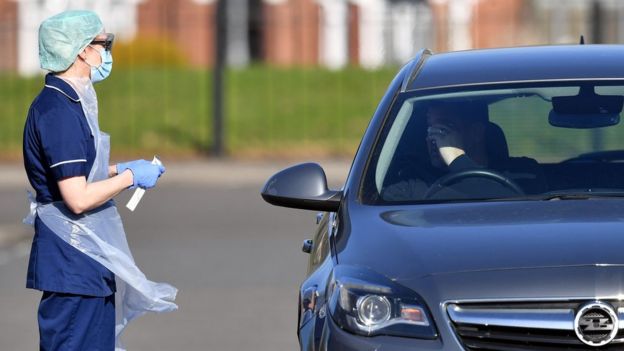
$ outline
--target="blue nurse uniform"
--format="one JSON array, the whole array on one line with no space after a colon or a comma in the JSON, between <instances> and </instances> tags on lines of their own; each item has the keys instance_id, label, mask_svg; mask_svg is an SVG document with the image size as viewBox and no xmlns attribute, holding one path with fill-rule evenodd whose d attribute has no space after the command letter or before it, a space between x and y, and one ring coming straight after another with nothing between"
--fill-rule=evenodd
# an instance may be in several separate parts
<instances>
[{"instance_id":1,"label":"blue nurse uniform","mask_svg":"<svg viewBox=\"0 0 624 351\"><path fill-rule=\"evenodd\" d=\"M41 350L114 350L115 336L115 316L114 305L115 279L114 274L100 264L62 240L37 218L35 222L35 232L29 262L26 287L44 291L38 313ZM96 155L94 140L77 94L69 84L52 74L48 74L45 79L45 86L30 107L24 131L23 152L25 169L30 183L36 192L36 202L43 204L62 200L57 182L65 177L88 176Z\"/></svg>"}]
</instances>

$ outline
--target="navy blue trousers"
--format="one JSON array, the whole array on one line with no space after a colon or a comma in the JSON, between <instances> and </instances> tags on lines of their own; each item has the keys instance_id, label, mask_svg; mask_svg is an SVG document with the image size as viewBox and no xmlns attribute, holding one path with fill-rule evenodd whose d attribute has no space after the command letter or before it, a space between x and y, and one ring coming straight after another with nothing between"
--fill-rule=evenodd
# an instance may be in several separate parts
<instances>
[{"instance_id":1,"label":"navy blue trousers","mask_svg":"<svg viewBox=\"0 0 624 351\"><path fill-rule=\"evenodd\" d=\"M62 293L44 292L38 309L38 318L40 337L40 351L84 351L88 350L103 351L113 351L115 347L115 303L114 294L106 297L95 297Z\"/></svg>"}]
</instances>

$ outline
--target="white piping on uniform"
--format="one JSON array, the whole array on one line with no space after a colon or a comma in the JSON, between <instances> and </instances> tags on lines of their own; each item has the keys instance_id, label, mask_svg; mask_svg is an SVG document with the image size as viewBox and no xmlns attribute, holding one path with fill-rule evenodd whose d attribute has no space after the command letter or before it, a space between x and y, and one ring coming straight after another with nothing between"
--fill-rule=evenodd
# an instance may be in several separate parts
<instances>
[{"instance_id":1,"label":"white piping on uniform","mask_svg":"<svg viewBox=\"0 0 624 351\"><path fill-rule=\"evenodd\" d=\"M75 102L80 102L80 97L79 99L75 99L70 96L60 89L54 86L48 85L46 83L45 87L53 89L58 91L67 97L71 100Z\"/></svg>"},{"instance_id":2,"label":"white piping on uniform","mask_svg":"<svg viewBox=\"0 0 624 351\"><path fill-rule=\"evenodd\" d=\"M50 168L53 168L60 165L71 163L83 162L87 162L87 160L85 159L77 159L73 160L70 160L59 162L50 166Z\"/></svg>"}]
</instances>

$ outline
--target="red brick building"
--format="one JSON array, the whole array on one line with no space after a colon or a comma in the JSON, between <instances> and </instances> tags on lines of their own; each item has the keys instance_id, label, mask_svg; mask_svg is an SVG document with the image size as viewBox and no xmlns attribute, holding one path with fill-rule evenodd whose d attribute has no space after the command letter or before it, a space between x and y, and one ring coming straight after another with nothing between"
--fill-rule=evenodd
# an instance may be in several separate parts
<instances>
[{"instance_id":1,"label":"red brick building","mask_svg":"<svg viewBox=\"0 0 624 351\"><path fill-rule=\"evenodd\" d=\"M228 44L227 60L233 66L244 66L252 62L262 62L275 65L322 65L337 69L350 64L373 68L386 64L399 64L404 62L423 46L437 51L547 43L569 42L581 32L589 33L592 0L565 2L551 0L227 0ZM214 60L216 0L99 0L94 6L110 30L116 31L120 41L147 38L169 42L192 66L210 66ZM65 8L57 9L59 1L45 0L0 0L0 70L17 70L23 73L37 73L36 42L36 29L41 20L53 14L50 9L63 10L85 2L76 0L68 0ZM624 2L601 2L605 20L602 24L610 42L624 40L624 31L617 16L624 16Z\"/></svg>"},{"instance_id":2,"label":"red brick building","mask_svg":"<svg viewBox=\"0 0 624 351\"><path fill-rule=\"evenodd\" d=\"M17 3L4 0L6 1L0 1L0 47L2 48L2 52L0 55L0 71L16 70L17 66L17 32L18 28Z\"/></svg>"},{"instance_id":3,"label":"red brick building","mask_svg":"<svg viewBox=\"0 0 624 351\"><path fill-rule=\"evenodd\" d=\"M138 37L157 38L165 38L177 44L191 64L199 66L212 64L213 57L215 32L213 23L215 14L215 3L203 4L190 0L147 0L138 4Z\"/></svg>"}]
</instances>

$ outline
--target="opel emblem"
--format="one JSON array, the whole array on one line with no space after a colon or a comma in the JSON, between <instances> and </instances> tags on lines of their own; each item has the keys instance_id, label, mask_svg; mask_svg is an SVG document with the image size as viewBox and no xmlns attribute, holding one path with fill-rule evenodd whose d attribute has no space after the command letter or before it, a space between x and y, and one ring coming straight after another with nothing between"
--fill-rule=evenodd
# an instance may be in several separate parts
<instances>
[{"instance_id":1,"label":"opel emblem","mask_svg":"<svg viewBox=\"0 0 624 351\"><path fill-rule=\"evenodd\" d=\"M574 329L577 336L582 342L590 346L597 347L605 345L611 342L615 337L619 329L619 324L617 315L612 306L608 304L598 301L594 301L581 306L576 315L574 322Z\"/></svg>"}]
</instances>

